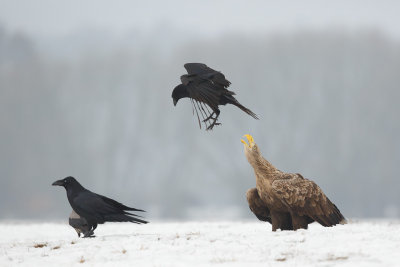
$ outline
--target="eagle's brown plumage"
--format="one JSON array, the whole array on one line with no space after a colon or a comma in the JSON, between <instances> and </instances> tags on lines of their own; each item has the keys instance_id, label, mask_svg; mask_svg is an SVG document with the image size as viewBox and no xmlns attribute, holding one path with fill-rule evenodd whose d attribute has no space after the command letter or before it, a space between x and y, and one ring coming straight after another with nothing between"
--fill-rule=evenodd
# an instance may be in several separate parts
<instances>
[{"instance_id":1,"label":"eagle's brown plumage","mask_svg":"<svg viewBox=\"0 0 400 267\"><path fill-rule=\"evenodd\" d=\"M264 202L259 196L258 193L257 188L252 188L247 191L246 195L250 210L254 213L259 220L264 221L271 223L271 216L270 211L266 204Z\"/></svg>"},{"instance_id":2,"label":"eagle's brown plumage","mask_svg":"<svg viewBox=\"0 0 400 267\"><path fill-rule=\"evenodd\" d=\"M312 181L304 178L300 174L288 173L282 172L276 168L261 155L258 147L250 135L245 135L249 143L248 145L243 139L245 154L247 159L255 171L256 181L256 187L247 191L247 199L250 208L257 218L263 221L267 221L272 223L272 230L275 231L278 229L287 230L307 229L309 223L316 221L324 226L332 226L338 224L342 224L346 222L344 217L336 206L328 199L319 186Z\"/></svg>"}]
</instances>

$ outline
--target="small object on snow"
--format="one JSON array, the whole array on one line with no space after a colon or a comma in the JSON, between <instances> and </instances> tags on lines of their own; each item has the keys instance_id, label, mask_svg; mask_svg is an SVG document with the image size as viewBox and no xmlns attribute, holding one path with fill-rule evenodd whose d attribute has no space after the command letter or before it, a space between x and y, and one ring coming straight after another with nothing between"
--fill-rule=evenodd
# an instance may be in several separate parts
<instances>
[{"instance_id":1,"label":"small object on snow","mask_svg":"<svg viewBox=\"0 0 400 267\"><path fill-rule=\"evenodd\" d=\"M85 237L93 237L94 233L93 230L91 230L86 219L82 217L80 217L73 209L69 217L69 225L73 227L76 231L79 237L80 237L82 233Z\"/></svg>"},{"instance_id":2,"label":"small object on snow","mask_svg":"<svg viewBox=\"0 0 400 267\"><path fill-rule=\"evenodd\" d=\"M40 248L47 247L47 243L38 243L34 245L34 248Z\"/></svg>"},{"instance_id":3,"label":"small object on snow","mask_svg":"<svg viewBox=\"0 0 400 267\"><path fill-rule=\"evenodd\" d=\"M75 228L80 236L79 229L84 235L84 237L92 237L98 224L102 224L106 222L130 222L140 224L146 224L148 222L139 218L140 216L129 212L129 211L144 212L144 210L137 209L126 206L114 200L92 192L86 189L73 177L70 176L63 179L56 181L51 185L56 186L63 186L66 190L68 200L74 212L70 215L70 225ZM73 213L79 214L79 218L74 218Z\"/></svg>"}]
</instances>

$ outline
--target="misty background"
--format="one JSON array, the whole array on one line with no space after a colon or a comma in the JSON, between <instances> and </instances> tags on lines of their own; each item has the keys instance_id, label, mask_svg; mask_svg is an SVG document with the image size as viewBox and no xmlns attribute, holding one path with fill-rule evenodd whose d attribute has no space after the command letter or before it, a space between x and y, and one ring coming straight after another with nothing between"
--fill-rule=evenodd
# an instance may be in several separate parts
<instances>
[{"instance_id":1,"label":"misty background","mask_svg":"<svg viewBox=\"0 0 400 267\"><path fill-rule=\"evenodd\" d=\"M316 182L347 218L375 217L400 218L400 122L399 118L400 80L400 3L392 1L304 1L300 3L287 1L210 1L112 1L0 1L0 219L65 219L71 210L63 188L50 186L53 181L72 175L88 189L115 199L125 204L147 210L146 219L199 220L255 218L248 209L245 192L256 185L253 170L246 160L240 140L244 134L252 134L264 156L279 169L289 172L297 172ZM181 100L175 108L171 97L172 89L179 84L185 62L201 62L225 74L241 103L259 115L260 121L255 120L234 106L222 106L219 121L223 124L210 131L200 130L189 100Z\"/></svg>"}]
</instances>

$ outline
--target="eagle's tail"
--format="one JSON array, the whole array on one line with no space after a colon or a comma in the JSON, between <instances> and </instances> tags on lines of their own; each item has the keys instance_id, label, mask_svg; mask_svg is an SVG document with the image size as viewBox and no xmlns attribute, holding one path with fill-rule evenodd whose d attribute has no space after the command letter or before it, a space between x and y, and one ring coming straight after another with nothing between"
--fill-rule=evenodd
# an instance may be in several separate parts
<instances>
[{"instance_id":1,"label":"eagle's tail","mask_svg":"<svg viewBox=\"0 0 400 267\"><path fill-rule=\"evenodd\" d=\"M318 217L314 219L317 221L322 225L325 226L333 226L339 224L346 224L347 222L346 220L340 211L336 206L337 205L333 204L328 198L329 211L322 215L316 216Z\"/></svg>"}]
</instances>

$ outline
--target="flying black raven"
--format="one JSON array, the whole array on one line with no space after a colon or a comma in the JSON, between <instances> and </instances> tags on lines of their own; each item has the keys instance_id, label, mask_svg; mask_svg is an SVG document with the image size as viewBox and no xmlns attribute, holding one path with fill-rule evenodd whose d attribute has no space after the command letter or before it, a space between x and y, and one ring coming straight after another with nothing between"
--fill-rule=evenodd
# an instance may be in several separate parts
<instances>
[{"instance_id":1,"label":"flying black raven","mask_svg":"<svg viewBox=\"0 0 400 267\"><path fill-rule=\"evenodd\" d=\"M179 99L187 97L190 98L198 119L200 129L201 125L199 114L200 113L207 130L211 130L216 125L220 125L217 122L220 112L218 106L220 105L233 104L254 118L258 119L257 115L239 103L235 97L234 98L235 93L227 89L231 83L225 77L221 72L213 70L206 65L201 63L187 63L183 65L189 74L182 75L180 79L182 83L175 87L172 93L173 102L175 107Z\"/></svg>"},{"instance_id":2,"label":"flying black raven","mask_svg":"<svg viewBox=\"0 0 400 267\"><path fill-rule=\"evenodd\" d=\"M145 212L142 210L128 207L114 200L92 192L86 189L73 177L70 176L63 179L56 181L51 185L56 186L63 186L66 190L68 200L72 208L79 216L82 220L74 221L72 222L78 224L73 227L83 231L84 237L89 237L92 235L98 224L102 224L106 222L131 222L139 224L148 223L148 222L138 218L140 216L127 212L130 211L134 211ZM86 220L87 226L84 225Z\"/></svg>"}]
</instances>

